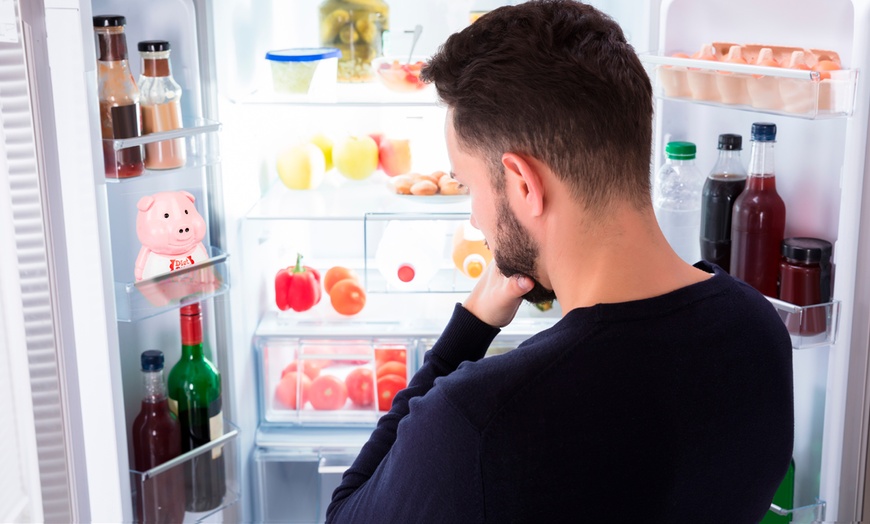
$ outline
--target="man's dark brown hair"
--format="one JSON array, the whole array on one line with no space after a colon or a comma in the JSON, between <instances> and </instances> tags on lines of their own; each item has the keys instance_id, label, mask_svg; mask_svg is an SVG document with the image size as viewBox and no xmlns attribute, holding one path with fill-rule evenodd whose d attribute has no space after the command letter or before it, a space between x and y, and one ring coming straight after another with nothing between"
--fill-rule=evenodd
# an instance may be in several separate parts
<instances>
[{"instance_id":1,"label":"man's dark brown hair","mask_svg":"<svg viewBox=\"0 0 870 524\"><path fill-rule=\"evenodd\" d=\"M520 5L502 7L486 14L464 30L451 36L423 69L422 78L435 84L441 100L452 110L454 127L460 146L487 159L496 189L503 188L502 153L511 152L528 155L546 163L571 189L574 196L594 214L603 214L614 200L627 200L639 207L650 206L650 185L649 178L652 124L652 90L648 76L618 24L594 7L569 0L534 0Z\"/></svg>"}]
</instances>

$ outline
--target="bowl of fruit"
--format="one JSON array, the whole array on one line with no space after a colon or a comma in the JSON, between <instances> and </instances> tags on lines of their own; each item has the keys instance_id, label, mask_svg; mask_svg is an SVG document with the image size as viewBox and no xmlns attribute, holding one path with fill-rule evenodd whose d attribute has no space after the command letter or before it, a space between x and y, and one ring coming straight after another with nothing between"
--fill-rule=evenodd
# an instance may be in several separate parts
<instances>
[{"instance_id":1,"label":"bowl of fruit","mask_svg":"<svg viewBox=\"0 0 870 524\"><path fill-rule=\"evenodd\" d=\"M418 92L424 90L430 85L420 80L420 74L427 57L415 56L408 57L388 56L378 58L372 61L372 66L379 81L390 90L396 92Z\"/></svg>"}]
</instances>

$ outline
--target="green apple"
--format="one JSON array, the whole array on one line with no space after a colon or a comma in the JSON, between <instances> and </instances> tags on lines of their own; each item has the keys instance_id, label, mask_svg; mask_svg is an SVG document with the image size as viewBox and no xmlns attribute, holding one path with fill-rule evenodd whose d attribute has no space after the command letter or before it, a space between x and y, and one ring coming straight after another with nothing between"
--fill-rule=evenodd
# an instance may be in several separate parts
<instances>
[{"instance_id":1,"label":"green apple","mask_svg":"<svg viewBox=\"0 0 870 524\"><path fill-rule=\"evenodd\" d=\"M348 136L337 141L333 148L333 161L338 171L346 177L355 180L363 180L372 175L378 167L379 156L377 143L369 136Z\"/></svg>"},{"instance_id":2,"label":"green apple","mask_svg":"<svg viewBox=\"0 0 870 524\"><path fill-rule=\"evenodd\" d=\"M315 189L322 181L325 171L325 160L324 155L320 148L312 143L306 142L291 146L280 153L277 160L277 169L280 179L288 188L299 190Z\"/></svg>"},{"instance_id":3,"label":"green apple","mask_svg":"<svg viewBox=\"0 0 870 524\"><path fill-rule=\"evenodd\" d=\"M333 142L329 137L322 133L318 133L311 137L310 142L320 148L324 156L326 164L325 169L328 173L333 167Z\"/></svg>"}]
</instances>

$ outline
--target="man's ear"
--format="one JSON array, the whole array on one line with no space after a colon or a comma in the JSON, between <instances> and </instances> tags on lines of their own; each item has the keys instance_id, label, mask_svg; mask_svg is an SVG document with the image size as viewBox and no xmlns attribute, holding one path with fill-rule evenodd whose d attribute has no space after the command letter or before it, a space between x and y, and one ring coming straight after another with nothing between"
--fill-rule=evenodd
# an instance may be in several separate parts
<instances>
[{"instance_id":1,"label":"man's ear","mask_svg":"<svg viewBox=\"0 0 870 524\"><path fill-rule=\"evenodd\" d=\"M531 216L537 217L542 215L544 206L544 186L542 177L538 167L538 163L532 163L516 153L509 152L502 155L502 162L505 169L506 188L509 196L519 197Z\"/></svg>"}]
</instances>

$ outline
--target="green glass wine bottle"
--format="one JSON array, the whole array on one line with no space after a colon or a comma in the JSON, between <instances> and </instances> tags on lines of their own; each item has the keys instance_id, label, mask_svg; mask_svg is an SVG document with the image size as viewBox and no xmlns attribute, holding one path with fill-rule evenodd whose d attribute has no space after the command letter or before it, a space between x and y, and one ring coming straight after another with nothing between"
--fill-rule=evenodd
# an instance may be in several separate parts
<instances>
[{"instance_id":1,"label":"green glass wine bottle","mask_svg":"<svg viewBox=\"0 0 870 524\"><path fill-rule=\"evenodd\" d=\"M790 510L794 508L795 469L795 463L792 458L785 476L775 493L772 502L783 509ZM780 515L769 510L759 524L780 524L787 523L792 521L792 515Z\"/></svg>"},{"instance_id":2,"label":"green glass wine bottle","mask_svg":"<svg viewBox=\"0 0 870 524\"><path fill-rule=\"evenodd\" d=\"M170 372L168 379L168 391L170 408L177 417L181 428L182 452L188 452L223 435L221 388L221 378L217 368L204 356L202 317L200 303L195 303L181 308L181 322L182 356ZM223 500L226 490L224 457L220 446L209 452L196 456L185 464L185 491L187 511L200 512L217 508Z\"/></svg>"}]
</instances>

